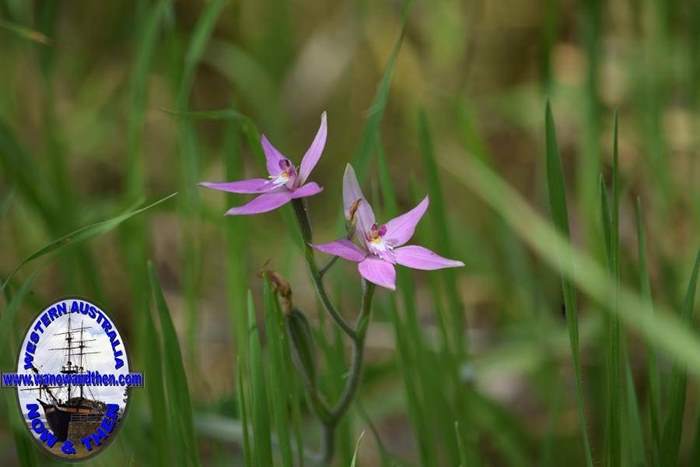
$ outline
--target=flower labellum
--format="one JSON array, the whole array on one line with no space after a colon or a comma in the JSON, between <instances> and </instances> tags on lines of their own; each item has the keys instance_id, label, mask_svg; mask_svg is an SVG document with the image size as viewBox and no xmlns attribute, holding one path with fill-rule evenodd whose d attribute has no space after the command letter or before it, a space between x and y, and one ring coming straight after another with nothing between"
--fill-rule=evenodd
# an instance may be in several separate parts
<instances>
[{"instance_id":1,"label":"flower labellum","mask_svg":"<svg viewBox=\"0 0 700 467\"><path fill-rule=\"evenodd\" d=\"M314 182L305 183L321 156L326 143L327 131L327 120L325 111L321 117L321 124L313 141L303 157L298 170L290 160L274 147L263 134L261 143L266 159L267 168L269 175L268 179L258 178L229 182L203 182L199 184L207 188L241 194L257 194L258 196L243 206L231 208L226 215L248 215L268 212L280 207L294 199L312 196L321 192L323 188Z\"/></svg>"},{"instance_id":2,"label":"flower labellum","mask_svg":"<svg viewBox=\"0 0 700 467\"><path fill-rule=\"evenodd\" d=\"M312 245L317 250L358 263L359 273L368 281L394 291L396 276L394 264L397 264L415 269L430 270L465 266L462 262L445 258L422 246L412 245L403 246L413 237L416 226L427 210L429 203L427 196L413 209L383 224L377 224L372 208L364 197L352 167L348 165L345 171L343 183L343 197L346 220L355 227L354 236L356 243L348 239L342 239L327 243Z\"/></svg>"}]
</instances>

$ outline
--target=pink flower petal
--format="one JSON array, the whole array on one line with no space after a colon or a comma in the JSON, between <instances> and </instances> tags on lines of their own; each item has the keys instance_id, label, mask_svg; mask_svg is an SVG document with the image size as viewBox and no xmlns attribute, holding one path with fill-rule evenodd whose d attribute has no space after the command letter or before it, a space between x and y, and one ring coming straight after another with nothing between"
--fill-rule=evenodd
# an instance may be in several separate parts
<instances>
[{"instance_id":1,"label":"pink flower petal","mask_svg":"<svg viewBox=\"0 0 700 467\"><path fill-rule=\"evenodd\" d=\"M346 219L350 221L351 210L356 207L355 218L362 237L364 242L364 234L367 233L375 222L375 217L372 208L366 200L363 194L355 173L351 165L348 164L346 167L343 180L343 193L344 211ZM358 206L356 205L357 200L361 200Z\"/></svg>"},{"instance_id":2,"label":"pink flower petal","mask_svg":"<svg viewBox=\"0 0 700 467\"><path fill-rule=\"evenodd\" d=\"M463 262L442 257L430 250L420 246L410 245L404 247L398 248L393 251L397 263L404 266L415 269L428 270L433 270L454 267L459 267L464 266Z\"/></svg>"},{"instance_id":3,"label":"pink flower petal","mask_svg":"<svg viewBox=\"0 0 700 467\"><path fill-rule=\"evenodd\" d=\"M269 192L277 187L267 179L248 179L244 180L229 182L202 182L198 185L208 188L221 191L244 194L251 194Z\"/></svg>"},{"instance_id":4,"label":"pink flower petal","mask_svg":"<svg viewBox=\"0 0 700 467\"><path fill-rule=\"evenodd\" d=\"M315 182L311 182L291 192L292 198L294 199L312 196L318 194L324 189Z\"/></svg>"},{"instance_id":5,"label":"pink flower petal","mask_svg":"<svg viewBox=\"0 0 700 467\"><path fill-rule=\"evenodd\" d=\"M427 210L429 203L429 199L427 195L415 208L391 220L385 224L386 228L386 233L384 237L388 242L394 246L399 246L405 244L414 234L417 225Z\"/></svg>"},{"instance_id":6,"label":"pink flower petal","mask_svg":"<svg viewBox=\"0 0 700 467\"><path fill-rule=\"evenodd\" d=\"M395 290L396 273L393 265L376 257L369 256L358 264L358 269L361 275L368 281L391 290Z\"/></svg>"},{"instance_id":7,"label":"pink flower petal","mask_svg":"<svg viewBox=\"0 0 700 467\"><path fill-rule=\"evenodd\" d=\"M262 213L271 211L285 204L291 200L292 196L290 192L285 190L285 191L272 192L263 194L255 198L248 203L242 206L233 208L227 211L226 215L246 215Z\"/></svg>"},{"instance_id":8,"label":"pink flower petal","mask_svg":"<svg viewBox=\"0 0 700 467\"><path fill-rule=\"evenodd\" d=\"M324 253L340 257L353 262L360 262L367 256L366 252L352 242L346 239L343 239L323 244L315 244L311 246L316 249Z\"/></svg>"},{"instance_id":9,"label":"pink flower petal","mask_svg":"<svg viewBox=\"0 0 700 467\"><path fill-rule=\"evenodd\" d=\"M266 159L266 164L269 175L275 177L279 175L282 171L282 168L280 166L280 161L287 159L283 154L272 145L265 135L262 135L261 139L261 143Z\"/></svg>"},{"instance_id":10,"label":"pink flower petal","mask_svg":"<svg viewBox=\"0 0 700 467\"><path fill-rule=\"evenodd\" d=\"M327 123L326 112L323 112L321 119L321 124L313 141L303 157L300 164L299 177L299 184L303 184L307 179L321 157L326 142L327 132Z\"/></svg>"}]
</instances>

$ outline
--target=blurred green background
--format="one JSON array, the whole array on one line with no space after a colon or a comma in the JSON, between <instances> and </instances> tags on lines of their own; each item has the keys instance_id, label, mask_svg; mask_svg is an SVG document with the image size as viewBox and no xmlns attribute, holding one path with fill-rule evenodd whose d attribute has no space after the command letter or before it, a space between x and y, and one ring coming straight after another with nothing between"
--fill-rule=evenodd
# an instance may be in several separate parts
<instances>
[{"instance_id":1,"label":"blurred green background","mask_svg":"<svg viewBox=\"0 0 700 467\"><path fill-rule=\"evenodd\" d=\"M269 300L258 272L269 267L291 281L295 302L313 322L323 370L322 387L332 400L342 386L349 352L317 303L286 209L252 218L224 218L227 208L244 203L244 197L199 189L196 182L259 176L263 169L254 126L297 164L316 131L321 112L328 111L329 134L325 152L312 177L326 190L308 201L316 238L327 242L338 234L344 164L354 160L366 191L385 220L430 192L432 205L417 234L418 241L467 264L458 272L402 274L398 292L379 291L367 343L367 365L359 397L338 435L337 465L349 465L359 436L364 430L357 465L585 465L560 276L533 246L459 175L474 164L488 166L549 220L544 107L551 101L564 173L572 241L601 265L610 262L601 215L601 178L608 188L619 177L619 251L614 254L622 284L645 295L634 206L639 198L653 301L663 308L659 322L682 309L700 236L700 163L697 156L700 95L700 3L665 0L415 1L407 11L400 1L321 2L317 0L72 2L0 0L0 264L3 281L29 254L82 226L114 217L132 205L178 192L177 196L84 243L70 244L25 266L7 283L2 317L32 270L37 274L15 317L1 321L10 331L2 346L4 371L13 366L21 334L38 311L58 297L77 294L102 304L128 339L133 367L145 371L147 388L133 391L129 415L115 443L89 465L266 465L300 463L299 445L311 456L318 446L318 429L286 358L283 373L273 374ZM660 352L658 362L650 365L648 335L623 320L621 340L609 337L611 304L584 291L578 297L583 392L592 455L596 465L671 465L674 450L679 465L699 465L697 380L678 383L679 357ZM0 465L44 465L54 463L35 449L14 417L14 395L7 389L0 422ZM146 261L152 261L176 329L188 386L168 380L174 349L162 314L156 314ZM345 315L355 317L360 289L353 267L342 263L326 279ZM249 339L246 295L250 288L263 347L259 356ZM622 372L610 382L609 349L622 349ZM619 168L613 171L613 111L619 114ZM241 387L255 405L251 418L242 421ZM610 420L611 401L618 400L621 428ZM183 415L182 392L190 394L192 421ZM256 440L247 457L242 450L248 430ZM654 381L660 382L660 394L648 396ZM272 430L271 455L262 441ZM173 445L199 452L191 459ZM610 384L619 385L620 398L611 397ZM681 430L676 444L671 424Z\"/></svg>"}]
</instances>

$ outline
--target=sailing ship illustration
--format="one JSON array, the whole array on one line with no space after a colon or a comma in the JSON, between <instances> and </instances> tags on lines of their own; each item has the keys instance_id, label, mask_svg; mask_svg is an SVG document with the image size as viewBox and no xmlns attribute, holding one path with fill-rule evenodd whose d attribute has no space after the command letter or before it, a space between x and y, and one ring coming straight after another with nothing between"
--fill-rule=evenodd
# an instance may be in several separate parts
<instances>
[{"instance_id":1,"label":"sailing ship illustration","mask_svg":"<svg viewBox=\"0 0 700 467\"><path fill-rule=\"evenodd\" d=\"M106 403L96 400L89 386L79 385L50 386L46 385L26 390L39 390L37 401L42 405L46 420L51 430L59 441L65 441L69 439L76 441L94 432L101 423L106 411ZM71 317L69 313L67 331L53 334L64 336L65 347L52 348L48 350L65 352L62 366L59 372L64 375L73 375L86 373L85 355L101 353L98 351L85 351L90 348L87 343L97 339L85 339L84 331L91 328L82 324L75 330L71 325ZM33 368L34 373L41 374L37 368Z\"/></svg>"}]
</instances>

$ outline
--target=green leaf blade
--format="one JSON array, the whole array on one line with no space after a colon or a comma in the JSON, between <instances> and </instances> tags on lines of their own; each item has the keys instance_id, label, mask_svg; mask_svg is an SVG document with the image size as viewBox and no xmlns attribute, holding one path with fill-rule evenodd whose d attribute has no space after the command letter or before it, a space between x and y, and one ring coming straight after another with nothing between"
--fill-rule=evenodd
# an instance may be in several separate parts
<instances>
[{"instance_id":1,"label":"green leaf blade","mask_svg":"<svg viewBox=\"0 0 700 467\"><path fill-rule=\"evenodd\" d=\"M166 389L171 410L171 419L178 434L177 442L182 444L182 458L177 459L189 466L196 467L200 465L193 425L191 400L179 342L169 309L153 264L149 263L148 267L151 290L157 315L159 319L162 335L162 352L165 357L163 365Z\"/></svg>"},{"instance_id":2,"label":"green leaf blade","mask_svg":"<svg viewBox=\"0 0 700 467\"><path fill-rule=\"evenodd\" d=\"M145 206L137 209L133 207L121 214L110 219L85 226L78 229L55 240L31 254L21 261L5 281L0 289L1 291L13 276L25 265L43 256L75 244L83 242L91 238L101 235L110 231L129 219L157 206L178 194L174 193Z\"/></svg>"},{"instance_id":3,"label":"green leaf blade","mask_svg":"<svg viewBox=\"0 0 700 467\"><path fill-rule=\"evenodd\" d=\"M559 153L553 116L549 102L546 106L545 126L546 132L546 163L549 199L552 218L556 227L565 239L569 240L569 223L564 176ZM578 317L575 291L571 282L562 275L562 288L573 363L575 374L577 407L583 447L587 466L592 467L593 463L588 437L583 390L582 373L580 359ZM573 260L568 255L557 258L560 263L569 263Z\"/></svg>"},{"instance_id":4,"label":"green leaf blade","mask_svg":"<svg viewBox=\"0 0 700 467\"><path fill-rule=\"evenodd\" d=\"M661 462L665 465L677 465L679 459L681 439L683 431L683 422L686 402L687 382L687 370L681 365L674 365L672 372L668 396L669 408L661 442ZM696 256L681 312L681 318L688 326L692 326L692 322L698 276L700 268L700 249Z\"/></svg>"}]
</instances>

